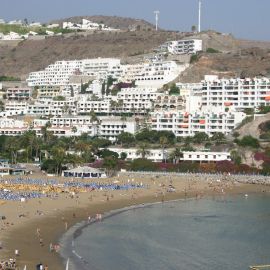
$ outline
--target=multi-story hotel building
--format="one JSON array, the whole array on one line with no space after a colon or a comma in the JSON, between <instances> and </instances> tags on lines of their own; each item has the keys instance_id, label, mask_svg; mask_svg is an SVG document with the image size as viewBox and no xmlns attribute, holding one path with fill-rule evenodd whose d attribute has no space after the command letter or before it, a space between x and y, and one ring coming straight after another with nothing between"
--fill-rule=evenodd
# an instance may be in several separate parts
<instances>
[{"instance_id":1,"label":"multi-story hotel building","mask_svg":"<svg viewBox=\"0 0 270 270\"><path fill-rule=\"evenodd\" d=\"M23 88L17 87L19 88L8 88L6 91L6 96L7 100L23 101L28 100L29 100L31 96L32 90L31 88Z\"/></svg>"},{"instance_id":2,"label":"multi-story hotel building","mask_svg":"<svg viewBox=\"0 0 270 270\"><path fill-rule=\"evenodd\" d=\"M163 111L159 112L154 112L151 114L152 118L149 124L153 130L161 131L162 130L171 131L177 136L194 136L196 132L204 132L210 136L217 132L221 132L226 135L232 132L235 127L242 122L246 115L246 114L241 112L219 113L206 113L200 112L190 113L186 112L176 111L166 112Z\"/></svg>"},{"instance_id":3,"label":"multi-story hotel building","mask_svg":"<svg viewBox=\"0 0 270 270\"><path fill-rule=\"evenodd\" d=\"M185 40L169 41L160 46L159 50L160 49L162 51L166 51L172 54L194 54L200 51L202 51L202 40L196 39L188 39L190 40Z\"/></svg>"},{"instance_id":4,"label":"multi-story hotel building","mask_svg":"<svg viewBox=\"0 0 270 270\"><path fill-rule=\"evenodd\" d=\"M241 79L240 78L234 79L218 79L217 76L213 76L206 80L202 81L202 87L193 90L194 94L201 95L201 104L203 108L217 108L221 111L225 111L225 109L233 111L234 110L241 111L247 108L257 108L262 105L270 105L270 78L257 78L249 79L251 78Z\"/></svg>"}]
</instances>

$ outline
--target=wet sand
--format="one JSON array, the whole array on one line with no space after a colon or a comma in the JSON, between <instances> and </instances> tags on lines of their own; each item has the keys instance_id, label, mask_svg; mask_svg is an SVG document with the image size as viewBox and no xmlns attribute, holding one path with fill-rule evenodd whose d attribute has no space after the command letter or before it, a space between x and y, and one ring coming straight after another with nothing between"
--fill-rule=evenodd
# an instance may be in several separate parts
<instances>
[{"instance_id":1,"label":"wet sand","mask_svg":"<svg viewBox=\"0 0 270 270\"><path fill-rule=\"evenodd\" d=\"M214 176L208 179L197 177L193 177L185 176L181 177L161 176L157 177L151 176L136 175L132 176L134 183L142 183L150 188L125 191L120 190L112 191L103 191L97 190L86 193L81 193L72 198L66 193L60 194L57 199L41 198L43 199L35 199L25 202L6 202L0 206L1 211L0 215L5 215L7 219L0 222L1 226L1 241L3 244L3 248L0 252L0 259L15 258L14 253L15 249L19 250L20 254L17 258L18 265L22 266L27 265L27 269L35 269L35 265L41 262L50 269L56 270L64 269L64 265L62 260L58 253L49 251L50 244L57 244L60 238L66 230L82 220L87 220L88 216L94 217L98 213L103 213L112 210L143 203L147 203L193 197L199 199L204 196L225 196L229 194L243 194L257 192L261 192L270 193L270 187L266 186L246 184L240 184L228 179L220 181L220 177ZM167 192L170 184L174 185L176 192ZM127 176L121 178L117 178L118 181L127 181ZM39 228L41 236L37 236L37 228ZM43 245L40 245L40 238L42 238Z\"/></svg>"}]
</instances>

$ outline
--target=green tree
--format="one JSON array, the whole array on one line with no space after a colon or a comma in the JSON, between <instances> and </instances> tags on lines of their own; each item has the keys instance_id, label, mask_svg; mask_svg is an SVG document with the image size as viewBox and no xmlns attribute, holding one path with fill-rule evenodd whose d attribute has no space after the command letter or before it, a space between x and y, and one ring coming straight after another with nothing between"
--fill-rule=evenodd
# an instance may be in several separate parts
<instances>
[{"instance_id":1,"label":"green tree","mask_svg":"<svg viewBox=\"0 0 270 270\"><path fill-rule=\"evenodd\" d=\"M197 27L194 25L192 25L191 30L192 32L196 32L197 31Z\"/></svg>"},{"instance_id":2,"label":"green tree","mask_svg":"<svg viewBox=\"0 0 270 270\"><path fill-rule=\"evenodd\" d=\"M120 157L121 160L126 160L127 156L127 153L123 152L121 152Z\"/></svg>"},{"instance_id":3,"label":"green tree","mask_svg":"<svg viewBox=\"0 0 270 270\"><path fill-rule=\"evenodd\" d=\"M162 150L162 156L163 162L164 160L166 164L165 149L168 145L168 141L167 137L163 136L161 137L160 138L160 142L159 140Z\"/></svg>"},{"instance_id":4,"label":"green tree","mask_svg":"<svg viewBox=\"0 0 270 270\"><path fill-rule=\"evenodd\" d=\"M232 150L230 154L232 160L236 165L240 165L242 162L242 158L238 151L236 150Z\"/></svg>"},{"instance_id":5,"label":"green tree","mask_svg":"<svg viewBox=\"0 0 270 270\"><path fill-rule=\"evenodd\" d=\"M138 145L138 149L136 153L137 155L141 155L142 159L145 159L150 153L149 149L149 145L146 143L143 142Z\"/></svg>"},{"instance_id":6,"label":"green tree","mask_svg":"<svg viewBox=\"0 0 270 270\"><path fill-rule=\"evenodd\" d=\"M176 147L174 151L171 153L170 157L173 161L173 163L179 163L180 158L184 157L183 156L183 154L179 147Z\"/></svg>"},{"instance_id":7,"label":"green tree","mask_svg":"<svg viewBox=\"0 0 270 270\"><path fill-rule=\"evenodd\" d=\"M180 91L179 86L178 88L174 82L170 87L169 94L170 95L179 95L180 93Z\"/></svg>"},{"instance_id":8,"label":"green tree","mask_svg":"<svg viewBox=\"0 0 270 270\"><path fill-rule=\"evenodd\" d=\"M117 167L117 159L113 157L106 157L103 162L103 166L106 170L106 174L110 177L114 175Z\"/></svg>"},{"instance_id":9,"label":"green tree","mask_svg":"<svg viewBox=\"0 0 270 270\"><path fill-rule=\"evenodd\" d=\"M259 148L260 146L258 139L255 138L249 135L248 135L246 136L245 136L240 140L238 142L239 145L245 147Z\"/></svg>"},{"instance_id":10,"label":"green tree","mask_svg":"<svg viewBox=\"0 0 270 270\"><path fill-rule=\"evenodd\" d=\"M200 144L204 142L209 140L209 136L204 132L198 132L194 135L193 140L193 142L196 143Z\"/></svg>"},{"instance_id":11,"label":"green tree","mask_svg":"<svg viewBox=\"0 0 270 270\"><path fill-rule=\"evenodd\" d=\"M122 132L122 133L118 135L117 139L117 143L121 144L122 146L125 145L123 146L129 145L129 146L133 144L134 144L135 140L135 138L133 134L126 132Z\"/></svg>"}]
</instances>

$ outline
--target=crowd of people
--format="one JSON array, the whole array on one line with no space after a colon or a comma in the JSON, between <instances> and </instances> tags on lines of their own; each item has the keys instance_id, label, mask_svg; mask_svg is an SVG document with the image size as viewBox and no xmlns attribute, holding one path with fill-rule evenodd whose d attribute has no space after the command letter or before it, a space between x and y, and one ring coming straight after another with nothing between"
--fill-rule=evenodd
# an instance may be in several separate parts
<instances>
[{"instance_id":1,"label":"crowd of people","mask_svg":"<svg viewBox=\"0 0 270 270\"><path fill-rule=\"evenodd\" d=\"M14 259L8 259L10 260L0 261L0 270L15 270L17 269L16 260Z\"/></svg>"}]
</instances>

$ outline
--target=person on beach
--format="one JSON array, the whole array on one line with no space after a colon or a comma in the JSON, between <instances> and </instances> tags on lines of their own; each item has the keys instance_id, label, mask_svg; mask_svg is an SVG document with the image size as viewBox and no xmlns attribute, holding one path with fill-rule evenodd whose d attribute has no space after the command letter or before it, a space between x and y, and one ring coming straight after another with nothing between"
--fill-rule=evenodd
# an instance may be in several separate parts
<instances>
[{"instance_id":1,"label":"person on beach","mask_svg":"<svg viewBox=\"0 0 270 270\"><path fill-rule=\"evenodd\" d=\"M40 246L43 246L43 239L41 237L39 240Z\"/></svg>"}]
</instances>

